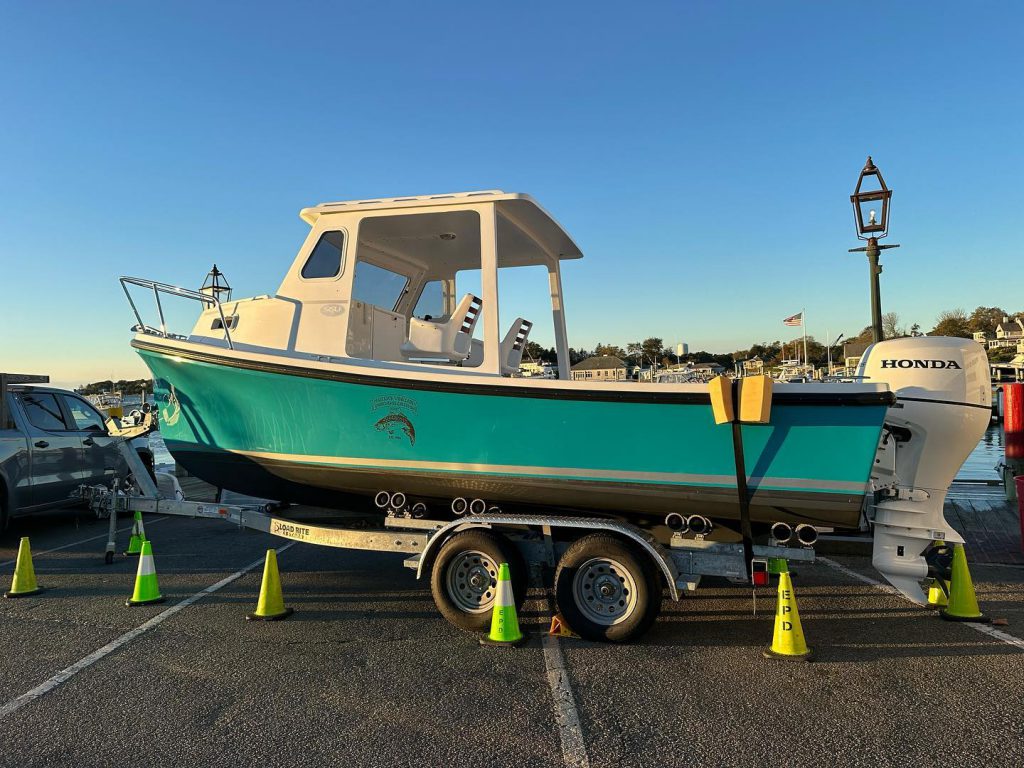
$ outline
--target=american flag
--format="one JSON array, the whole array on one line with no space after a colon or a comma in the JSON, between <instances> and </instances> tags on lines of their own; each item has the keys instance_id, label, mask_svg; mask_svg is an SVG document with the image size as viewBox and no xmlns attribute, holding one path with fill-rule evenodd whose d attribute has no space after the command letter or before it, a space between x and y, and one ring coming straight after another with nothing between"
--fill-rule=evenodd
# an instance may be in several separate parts
<instances>
[{"instance_id":1,"label":"american flag","mask_svg":"<svg viewBox=\"0 0 1024 768\"><path fill-rule=\"evenodd\" d=\"M796 314L786 318L783 321L784 325L789 326L802 326L802 312Z\"/></svg>"}]
</instances>

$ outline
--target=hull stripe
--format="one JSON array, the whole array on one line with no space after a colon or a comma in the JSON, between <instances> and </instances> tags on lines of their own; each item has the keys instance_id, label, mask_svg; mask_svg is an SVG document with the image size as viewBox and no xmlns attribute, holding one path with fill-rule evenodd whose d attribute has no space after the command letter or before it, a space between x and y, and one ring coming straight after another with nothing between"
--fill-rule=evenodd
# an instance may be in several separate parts
<instances>
[{"instance_id":1,"label":"hull stripe","mask_svg":"<svg viewBox=\"0 0 1024 768\"><path fill-rule=\"evenodd\" d=\"M736 487L736 478L732 475L704 475L696 474L531 466L383 459L375 458L285 454L281 453L240 450L230 450L231 453L255 459L271 460L286 463L295 463L444 472L464 472L499 475L521 475L560 479L593 479L615 482L641 482ZM747 479L750 487L811 489L820 492L865 494L868 489L867 483L778 477L752 477Z\"/></svg>"}]
</instances>

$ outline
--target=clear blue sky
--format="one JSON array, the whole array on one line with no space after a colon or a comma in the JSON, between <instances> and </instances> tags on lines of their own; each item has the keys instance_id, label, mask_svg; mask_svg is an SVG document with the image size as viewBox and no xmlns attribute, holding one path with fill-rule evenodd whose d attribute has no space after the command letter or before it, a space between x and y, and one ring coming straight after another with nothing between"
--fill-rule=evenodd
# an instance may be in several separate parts
<instances>
[{"instance_id":1,"label":"clear blue sky","mask_svg":"<svg viewBox=\"0 0 1024 768\"><path fill-rule=\"evenodd\" d=\"M941 309L986 304L1024 311L1020 268L1024 203L1024 16L1018 3L916 3L475 3L106 3L0 2L0 368L44 372L67 384L144 372L127 346L132 318L115 278L130 273L196 287L216 260L241 296L273 292L306 232L297 210L320 201L491 188L530 192L568 228L587 256L566 270L570 340L575 347L655 335L714 351L732 351L756 341L793 336L781 319L806 307L810 334L856 333L869 322L866 259L846 252L856 242L848 198L867 153L873 154L894 192L890 241L903 246L884 255L883 306L928 329Z\"/></svg>"}]
</instances>

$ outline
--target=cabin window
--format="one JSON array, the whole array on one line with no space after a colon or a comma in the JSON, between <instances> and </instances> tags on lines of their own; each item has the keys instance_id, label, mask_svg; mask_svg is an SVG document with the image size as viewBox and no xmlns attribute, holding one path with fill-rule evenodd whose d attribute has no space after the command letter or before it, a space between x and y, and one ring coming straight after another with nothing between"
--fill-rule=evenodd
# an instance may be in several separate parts
<instances>
[{"instance_id":1,"label":"cabin window","mask_svg":"<svg viewBox=\"0 0 1024 768\"><path fill-rule=\"evenodd\" d=\"M336 278L341 272L344 250L344 233L339 231L323 232L301 271L301 276L306 279Z\"/></svg>"},{"instance_id":2,"label":"cabin window","mask_svg":"<svg viewBox=\"0 0 1024 768\"><path fill-rule=\"evenodd\" d=\"M61 410L54 395L41 393L23 395L21 399L26 414L31 424L38 428L50 431L66 431L67 427Z\"/></svg>"},{"instance_id":3,"label":"cabin window","mask_svg":"<svg viewBox=\"0 0 1024 768\"><path fill-rule=\"evenodd\" d=\"M356 266L352 294L353 300L358 301L394 311L408 284L408 278L367 261L359 261Z\"/></svg>"},{"instance_id":4,"label":"cabin window","mask_svg":"<svg viewBox=\"0 0 1024 768\"><path fill-rule=\"evenodd\" d=\"M413 312L414 316L421 319L438 319L445 315L444 293L442 280L435 280L425 284Z\"/></svg>"}]
</instances>

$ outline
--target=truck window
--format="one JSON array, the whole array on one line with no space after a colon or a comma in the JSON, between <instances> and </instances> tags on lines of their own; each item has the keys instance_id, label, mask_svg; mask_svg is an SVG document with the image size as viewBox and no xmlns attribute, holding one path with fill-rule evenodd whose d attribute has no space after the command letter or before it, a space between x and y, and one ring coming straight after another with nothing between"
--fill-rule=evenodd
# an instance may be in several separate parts
<instances>
[{"instance_id":1,"label":"truck window","mask_svg":"<svg viewBox=\"0 0 1024 768\"><path fill-rule=\"evenodd\" d=\"M38 428L51 431L66 431L67 427L55 396L47 393L25 393L20 398L27 416L31 424Z\"/></svg>"},{"instance_id":2,"label":"truck window","mask_svg":"<svg viewBox=\"0 0 1024 768\"><path fill-rule=\"evenodd\" d=\"M75 397L65 396L64 400L71 414L77 430L82 431L101 431L105 433L104 420L100 413L87 403L80 399Z\"/></svg>"}]
</instances>

